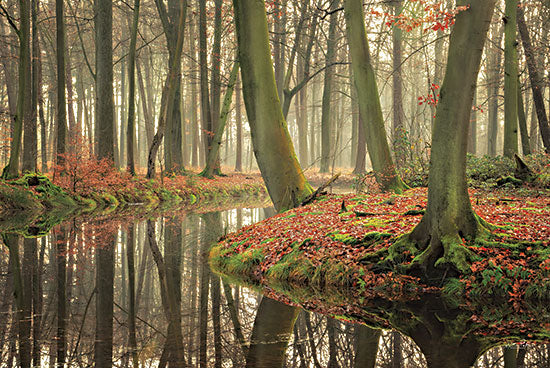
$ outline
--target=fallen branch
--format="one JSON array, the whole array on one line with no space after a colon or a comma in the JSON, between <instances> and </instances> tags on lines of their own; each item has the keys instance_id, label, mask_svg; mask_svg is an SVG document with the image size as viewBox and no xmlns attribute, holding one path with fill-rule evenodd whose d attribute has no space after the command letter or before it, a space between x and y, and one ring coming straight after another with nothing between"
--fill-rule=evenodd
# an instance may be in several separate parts
<instances>
[{"instance_id":1,"label":"fallen branch","mask_svg":"<svg viewBox=\"0 0 550 368\"><path fill-rule=\"evenodd\" d=\"M322 185L310 195L303 200L299 207L304 206L314 201L318 196L322 194L324 190L328 187L340 177L341 173L339 173L335 175L329 180L324 184Z\"/></svg>"}]
</instances>

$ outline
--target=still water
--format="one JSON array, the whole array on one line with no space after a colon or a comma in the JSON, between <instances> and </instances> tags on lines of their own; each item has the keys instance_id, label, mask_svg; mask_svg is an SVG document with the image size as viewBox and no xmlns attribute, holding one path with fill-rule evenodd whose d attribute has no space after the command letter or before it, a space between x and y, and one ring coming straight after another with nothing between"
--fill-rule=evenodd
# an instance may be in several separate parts
<instances>
[{"instance_id":1,"label":"still water","mask_svg":"<svg viewBox=\"0 0 550 368\"><path fill-rule=\"evenodd\" d=\"M0 366L87 367L311 367L426 367L428 363L422 352L442 345L441 334L429 328L434 324L424 323L417 333L422 339L422 349L410 338L394 330L374 330L359 324L336 320L272 300L251 289L223 280L211 271L207 262L208 249L221 235L275 214L272 209L238 209L200 214L180 213L172 216L146 220L108 219L75 219L57 226L47 236L27 240L16 234L3 234L0 263ZM550 367L550 348L543 344L517 346L517 362L527 367ZM508 345L477 352L476 367L503 367ZM467 356L469 347L465 336L455 347L455 352L447 355ZM429 366L466 366L458 357L455 364L442 360L429 362ZM437 321L438 326L446 323L455 327L456 322L452 321ZM425 317L437 319L437 312Z\"/></svg>"}]
</instances>

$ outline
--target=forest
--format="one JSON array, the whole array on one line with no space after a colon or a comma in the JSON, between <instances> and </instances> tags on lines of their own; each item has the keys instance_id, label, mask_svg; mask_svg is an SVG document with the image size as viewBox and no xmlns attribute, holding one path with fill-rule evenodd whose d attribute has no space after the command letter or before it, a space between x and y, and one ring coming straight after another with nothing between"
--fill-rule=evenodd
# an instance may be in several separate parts
<instances>
[{"instance_id":1,"label":"forest","mask_svg":"<svg viewBox=\"0 0 550 368\"><path fill-rule=\"evenodd\" d=\"M550 361L550 0L225 0L52 0L0 0L0 367L330 367L505 367L548 367Z\"/></svg>"}]
</instances>

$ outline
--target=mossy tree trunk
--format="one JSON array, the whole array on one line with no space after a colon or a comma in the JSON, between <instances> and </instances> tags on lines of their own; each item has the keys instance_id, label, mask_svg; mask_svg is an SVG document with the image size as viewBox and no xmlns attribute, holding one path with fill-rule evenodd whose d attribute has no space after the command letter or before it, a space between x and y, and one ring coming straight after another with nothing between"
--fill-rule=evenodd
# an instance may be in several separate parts
<instances>
[{"instance_id":1,"label":"mossy tree trunk","mask_svg":"<svg viewBox=\"0 0 550 368\"><path fill-rule=\"evenodd\" d=\"M281 105L277 91L269 44L266 11L264 1L244 0L234 0L235 18L239 49L239 59L241 66L244 99L256 158L267 188L276 209L280 211L294 207L313 191L305 178L300 167L291 141L286 122L283 116Z\"/></svg>"},{"instance_id":2,"label":"mossy tree trunk","mask_svg":"<svg viewBox=\"0 0 550 368\"><path fill-rule=\"evenodd\" d=\"M372 66L363 14L362 2L358 0L345 0L345 11L347 35L351 55L354 80L357 92L360 115L366 134L367 147L373 168L378 182L384 190L393 190L400 193L406 186L397 174L389 149L374 70Z\"/></svg>"},{"instance_id":3,"label":"mossy tree trunk","mask_svg":"<svg viewBox=\"0 0 550 368\"><path fill-rule=\"evenodd\" d=\"M518 61L516 36L517 32L517 14L518 0L506 0L505 17L503 18L505 35L504 38L505 43L504 56L504 111L505 115L504 124L504 145L503 152L505 157L512 158L518 153L518 81Z\"/></svg>"},{"instance_id":4,"label":"mossy tree trunk","mask_svg":"<svg viewBox=\"0 0 550 368\"><path fill-rule=\"evenodd\" d=\"M456 22L451 33L446 72L440 94L432 136L432 145L428 191L428 202L425 215L409 237L417 246L422 253L415 258L413 264L420 265L423 269L435 265L441 260L451 263L460 270L468 269L465 248L460 246L463 238L476 238L482 229L479 217L473 212L467 190L466 171L466 155L470 115L483 48L496 0L488 0L481 2L471 2L468 9L459 13L456 17ZM466 0L458 0L457 6L469 5Z\"/></svg>"}]
</instances>

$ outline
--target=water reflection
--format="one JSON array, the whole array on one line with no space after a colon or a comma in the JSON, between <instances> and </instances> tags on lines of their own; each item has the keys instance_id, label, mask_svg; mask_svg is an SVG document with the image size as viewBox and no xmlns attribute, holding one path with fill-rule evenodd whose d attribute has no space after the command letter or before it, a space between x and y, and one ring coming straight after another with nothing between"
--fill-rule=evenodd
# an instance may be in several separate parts
<instances>
[{"instance_id":1,"label":"water reflection","mask_svg":"<svg viewBox=\"0 0 550 368\"><path fill-rule=\"evenodd\" d=\"M423 328L399 329L413 338L418 344L396 332L330 319L321 314L309 313L262 296L250 289L229 284L211 271L205 261L208 248L219 236L273 214L267 209L235 209L229 211L201 214L183 214L141 221L82 220L76 219L58 226L45 237L25 239L16 234L2 234L0 265L0 366L138 367L399 367L452 366L451 357L460 357L460 367L472 364L478 354L486 350L490 345L469 339L467 319L460 318L434 301L413 304L400 309L390 304L385 306L386 319L393 318L394 326L399 321L415 321ZM547 366L550 351L545 344L506 350L506 361L516 360L528 367ZM504 366L504 349L496 348L486 353L474 363L480 367ZM453 350L442 351L438 357L429 352L449 341L449 336L455 336ZM312 299L309 308L321 307ZM378 322L377 327L389 327Z\"/></svg>"}]
</instances>

